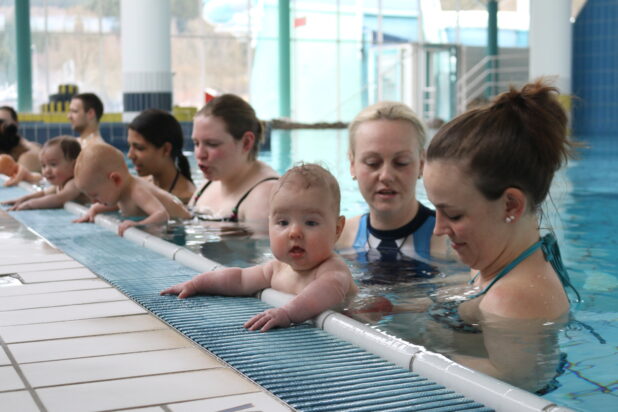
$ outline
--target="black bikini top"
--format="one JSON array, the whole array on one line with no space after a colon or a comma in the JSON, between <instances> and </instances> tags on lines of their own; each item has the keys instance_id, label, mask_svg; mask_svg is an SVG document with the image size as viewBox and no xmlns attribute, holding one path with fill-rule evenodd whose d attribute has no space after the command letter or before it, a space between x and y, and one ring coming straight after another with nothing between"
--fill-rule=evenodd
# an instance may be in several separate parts
<instances>
[{"instance_id":1,"label":"black bikini top","mask_svg":"<svg viewBox=\"0 0 618 412\"><path fill-rule=\"evenodd\" d=\"M269 177L259 181L250 188L239 200L232 210L230 216L226 217L218 218L214 218L201 216L197 213L196 215L200 220L211 221L238 222L238 214L239 208L243 202L254 189L259 185L264 182L274 180L278 180L278 177ZM196 204L199 199L212 182L213 181L208 181L199 191L195 197L194 204Z\"/></svg>"}]
</instances>

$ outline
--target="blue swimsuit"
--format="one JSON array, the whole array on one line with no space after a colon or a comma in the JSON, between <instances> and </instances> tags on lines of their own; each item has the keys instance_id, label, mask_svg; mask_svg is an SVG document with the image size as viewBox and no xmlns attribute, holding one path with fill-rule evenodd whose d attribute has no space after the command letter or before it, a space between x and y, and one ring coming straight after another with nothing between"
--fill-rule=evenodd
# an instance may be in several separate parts
<instances>
[{"instance_id":1,"label":"blue swimsuit","mask_svg":"<svg viewBox=\"0 0 618 412\"><path fill-rule=\"evenodd\" d=\"M379 230L372 227L370 221L369 214L365 214L361 216L357 233L353 246L358 251L366 251L372 249L376 249L380 251L383 257L387 260L394 260L403 255L412 256L417 255L424 258L430 258L430 253L431 239L435 223L435 212L419 203L418 211L413 219L405 225L399 228L392 230Z\"/></svg>"}]
</instances>

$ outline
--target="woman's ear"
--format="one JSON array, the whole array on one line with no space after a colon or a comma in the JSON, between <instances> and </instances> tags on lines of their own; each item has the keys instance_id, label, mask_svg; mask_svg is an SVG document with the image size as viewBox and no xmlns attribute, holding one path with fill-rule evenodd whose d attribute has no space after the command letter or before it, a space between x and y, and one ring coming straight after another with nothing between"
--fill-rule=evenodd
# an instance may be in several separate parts
<instances>
[{"instance_id":1,"label":"woman's ear","mask_svg":"<svg viewBox=\"0 0 618 412\"><path fill-rule=\"evenodd\" d=\"M169 142L165 142L162 147L164 155L167 156L171 156L172 148L172 144Z\"/></svg>"},{"instance_id":2,"label":"woman's ear","mask_svg":"<svg viewBox=\"0 0 618 412\"><path fill-rule=\"evenodd\" d=\"M515 220L522 216L525 213L527 205L527 197L520 189L511 187L506 189L503 195L505 202L505 218L509 217L513 220Z\"/></svg>"},{"instance_id":3,"label":"woman's ear","mask_svg":"<svg viewBox=\"0 0 618 412\"><path fill-rule=\"evenodd\" d=\"M248 131L243 134L241 141L243 151L248 153L249 152L250 152L256 142L256 138L254 133L250 131Z\"/></svg>"}]
</instances>

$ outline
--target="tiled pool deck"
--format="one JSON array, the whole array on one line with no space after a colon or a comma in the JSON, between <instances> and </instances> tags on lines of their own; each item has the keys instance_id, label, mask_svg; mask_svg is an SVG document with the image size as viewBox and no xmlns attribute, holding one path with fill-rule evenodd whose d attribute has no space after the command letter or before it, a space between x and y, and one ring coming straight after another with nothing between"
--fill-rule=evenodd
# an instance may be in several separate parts
<instances>
[{"instance_id":1,"label":"tiled pool deck","mask_svg":"<svg viewBox=\"0 0 618 412\"><path fill-rule=\"evenodd\" d=\"M70 257L50 245L0 209L0 275L15 274L24 281L21 286L0 286L0 411L77 411L100 410L165 411L288 411L292 409L260 387L162 322Z\"/></svg>"}]
</instances>

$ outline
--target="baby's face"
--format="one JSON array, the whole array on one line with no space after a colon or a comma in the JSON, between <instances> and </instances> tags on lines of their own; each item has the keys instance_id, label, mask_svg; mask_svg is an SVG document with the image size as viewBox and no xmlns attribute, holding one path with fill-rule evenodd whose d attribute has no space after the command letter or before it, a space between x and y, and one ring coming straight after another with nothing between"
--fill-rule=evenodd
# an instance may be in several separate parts
<instances>
[{"instance_id":1,"label":"baby's face","mask_svg":"<svg viewBox=\"0 0 618 412\"><path fill-rule=\"evenodd\" d=\"M101 177L87 175L85 176L79 176L75 182L78 189L87 195L93 203L97 202L109 206L115 206L118 202L120 192L110 177L101 176Z\"/></svg>"},{"instance_id":2,"label":"baby's face","mask_svg":"<svg viewBox=\"0 0 618 412\"><path fill-rule=\"evenodd\" d=\"M274 255L278 260L288 264L294 269L299 271L313 269L323 262L332 255L334 246L341 230L338 226L339 219L335 212L330 195L321 188L312 188L306 189L297 185L285 185L274 195L271 201L271 212L269 218L269 233L271 248Z\"/></svg>"},{"instance_id":3,"label":"baby's face","mask_svg":"<svg viewBox=\"0 0 618 412\"><path fill-rule=\"evenodd\" d=\"M74 176L74 167L75 161L70 161L65 158L59 145L55 145L44 149L40 153L40 158L42 170L42 174L50 184L57 186L63 185Z\"/></svg>"}]
</instances>

